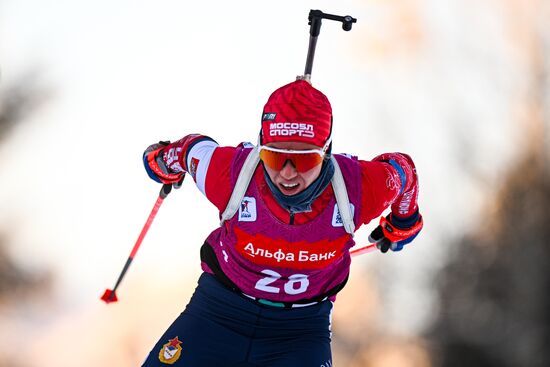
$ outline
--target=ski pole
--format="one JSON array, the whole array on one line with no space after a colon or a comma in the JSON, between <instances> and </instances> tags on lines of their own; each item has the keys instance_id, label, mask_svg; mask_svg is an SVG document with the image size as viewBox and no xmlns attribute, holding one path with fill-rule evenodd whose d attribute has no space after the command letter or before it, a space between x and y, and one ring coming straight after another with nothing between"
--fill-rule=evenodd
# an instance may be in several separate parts
<instances>
[{"instance_id":1,"label":"ski pole","mask_svg":"<svg viewBox=\"0 0 550 367\"><path fill-rule=\"evenodd\" d=\"M350 253L351 257L354 257L362 254L371 252L376 250L377 248L377 244L375 243L368 245L358 248L351 250Z\"/></svg>"},{"instance_id":2,"label":"ski pole","mask_svg":"<svg viewBox=\"0 0 550 367\"><path fill-rule=\"evenodd\" d=\"M106 289L101 299L108 304L112 302L117 302L118 300L116 295L116 291L121 282L129 268L144 238L156 215L160 207L167 195L171 192L172 186L171 184L164 184L160 190L159 195L147 220L123 268L117 280L113 289Z\"/></svg>"},{"instance_id":3,"label":"ski pole","mask_svg":"<svg viewBox=\"0 0 550 367\"><path fill-rule=\"evenodd\" d=\"M342 27L344 31L350 31L352 28L352 24L357 22L357 19L350 16L340 16L324 13L319 10L310 10L309 17L308 17L310 28L310 34L308 50L304 75L297 78L305 80L309 82L311 81L311 76L313 63L317 41L320 31L322 19L326 19L343 22Z\"/></svg>"}]
</instances>

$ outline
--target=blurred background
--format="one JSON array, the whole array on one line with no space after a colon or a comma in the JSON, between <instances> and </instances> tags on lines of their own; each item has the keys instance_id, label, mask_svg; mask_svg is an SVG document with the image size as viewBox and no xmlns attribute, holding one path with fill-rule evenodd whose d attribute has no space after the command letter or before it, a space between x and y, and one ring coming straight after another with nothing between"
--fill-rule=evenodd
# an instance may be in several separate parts
<instances>
[{"instance_id":1,"label":"blurred background","mask_svg":"<svg viewBox=\"0 0 550 367\"><path fill-rule=\"evenodd\" d=\"M401 253L369 253L354 259L350 283L339 296L333 316L334 366L420 367L455 366L550 366L550 175L550 72L550 2L541 0L391 0L291 1L141 1L117 0L72 1L2 0L0 8L0 367L139 366L153 345L188 302L200 273L199 249L205 237L218 225L217 212L189 180L165 201L118 293L120 302L107 306L98 299L106 288L112 287L161 189L146 177L140 158L145 147L161 139L174 140L193 132L209 135L225 146L256 139L262 107L272 91L303 73L309 37L307 19L310 8L358 18L351 32L343 32L338 23L323 21L312 74L313 85L328 95L334 109L334 150L370 159L383 152L408 152L416 162L421 184L420 203L426 226L418 238ZM375 222L357 232L358 245L365 244Z\"/></svg>"}]
</instances>

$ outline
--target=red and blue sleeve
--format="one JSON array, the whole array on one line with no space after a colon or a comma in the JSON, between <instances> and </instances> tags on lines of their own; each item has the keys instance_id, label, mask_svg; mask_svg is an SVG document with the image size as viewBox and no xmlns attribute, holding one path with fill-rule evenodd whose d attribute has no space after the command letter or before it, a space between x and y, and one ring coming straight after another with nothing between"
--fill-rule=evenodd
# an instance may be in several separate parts
<instances>
[{"instance_id":1,"label":"red and blue sleeve","mask_svg":"<svg viewBox=\"0 0 550 367\"><path fill-rule=\"evenodd\" d=\"M376 157L371 161L360 161L362 169L362 205L361 222L366 224L375 218L381 215L384 210L391 206L392 215L400 219L410 220L413 224L418 214L418 180L415 166L413 161L408 155L401 153L386 153Z\"/></svg>"}]
</instances>

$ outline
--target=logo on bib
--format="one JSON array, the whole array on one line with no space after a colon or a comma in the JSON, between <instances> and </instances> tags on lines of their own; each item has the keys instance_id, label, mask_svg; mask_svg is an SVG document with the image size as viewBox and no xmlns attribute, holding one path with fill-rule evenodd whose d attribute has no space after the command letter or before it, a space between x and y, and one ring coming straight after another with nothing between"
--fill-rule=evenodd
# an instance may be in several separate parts
<instances>
[{"instance_id":1,"label":"logo on bib","mask_svg":"<svg viewBox=\"0 0 550 367\"><path fill-rule=\"evenodd\" d=\"M169 364L174 364L180 357L182 349L181 345L182 343L177 336L173 339L170 339L168 343L164 344L162 348L159 353L159 359L162 363Z\"/></svg>"},{"instance_id":2,"label":"logo on bib","mask_svg":"<svg viewBox=\"0 0 550 367\"><path fill-rule=\"evenodd\" d=\"M238 220L245 222L252 222L256 221L257 217L256 206L256 199L253 197L244 197L239 208L239 215Z\"/></svg>"},{"instance_id":3,"label":"logo on bib","mask_svg":"<svg viewBox=\"0 0 550 367\"><path fill-rule=\"evenodd\" d=\"M332 219L332 226L335 227L342 227L344 226L343 219L341 215L337 204L335 204L334 207ZM354 211L354 205L350 203L350 207L352 219L353 221Z\"/></svg>"}]
</instances>

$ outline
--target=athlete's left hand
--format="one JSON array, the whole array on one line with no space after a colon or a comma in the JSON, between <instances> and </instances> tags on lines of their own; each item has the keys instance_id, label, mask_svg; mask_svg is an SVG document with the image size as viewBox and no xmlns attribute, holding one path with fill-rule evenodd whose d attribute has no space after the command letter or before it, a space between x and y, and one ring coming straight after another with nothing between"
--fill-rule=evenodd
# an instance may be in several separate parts
<instances>
[{"instance_id":1,"label":"athlete's left hand","mask_svg":"<svg viewBox=\"0 0 550 367\"><path fill-rule=\"evenodd\" d=\"M390 213L387 217L380 217L380 225L375 228L369 236L369 240L371 243L375 243L382 253L386 253L390 249L393 251L401 251L405 245L413 241L423 227L423 220L419 212L418 212L407 218L400 218Z\"/></svg>"}]
</instances>

